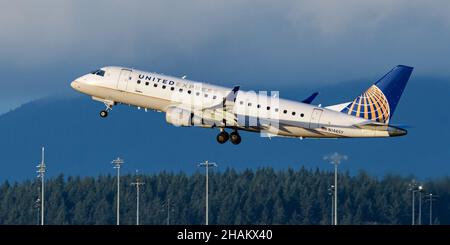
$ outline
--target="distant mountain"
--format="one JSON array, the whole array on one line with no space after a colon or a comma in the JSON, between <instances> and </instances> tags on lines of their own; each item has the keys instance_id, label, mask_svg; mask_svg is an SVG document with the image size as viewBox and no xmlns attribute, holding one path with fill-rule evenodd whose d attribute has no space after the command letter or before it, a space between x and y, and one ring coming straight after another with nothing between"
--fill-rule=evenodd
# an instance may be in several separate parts
<instances>
[{"instance_id":1,"label":"distant mountain","mask_svg":"<svg viewBox=\"0 0 450 245\"><path fill-rule=\"evenodd\" d=\"M414 175L422 178L444 176L448 176L450 172L450 153L447 140L450 136L449 100L450 82L445 80L413 78L408 85L391 122L412 125L406 137L379 139L302 140L281 138L260 138L258 134L242 132L243 142L238 146L230 144L218 145L215 139L218 129L180 128L165 123L164 113L146 112L124 106L115 107L107 119L101 119L97 113L104 107L86 96L75 95L57 96L33 101L0 116L0 137L1 163L0 180L17 180L34 177L35 166L40 162L40 146L46 145L46 160L49 175L54 176L60 173L67 175L96 175L114 173L110 161L118 155L126 160L122 171L130 173L138 169L142 172L177 171L195 172L199 162L207 159L218 163L220 169L231 167L238 169L253 168L271 166L277 169L292 167L296 169L300 167L328 169L332 167L323 160L323 155L337 151L349 156L349 160L343 163L341 169L354 173L361 169L376 175L391 173L406 175ZM325 105L349 101L370 85L369 82L339 84L322 89L315 102ZM280 89L280 96L301 100L316 90L314 88L290 87Z\"/></svg>"}]
</instances>

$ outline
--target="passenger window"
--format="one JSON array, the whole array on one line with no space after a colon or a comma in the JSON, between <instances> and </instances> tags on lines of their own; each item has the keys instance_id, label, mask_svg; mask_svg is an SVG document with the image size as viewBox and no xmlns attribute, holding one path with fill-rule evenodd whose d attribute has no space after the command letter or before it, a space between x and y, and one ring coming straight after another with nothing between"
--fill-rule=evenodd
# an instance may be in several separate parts
<instances>
[{"instance_id":1,"label":"passenger window","mask_svg":"<svg viewBox=\"0 0 450 245\"><path fill-rule=\"evenodd\" d=\"M302 113L299 115L302 117L304 117L304 114Z\"/></svg>"},{"instance_id":2,"label":"passenger window","mask_svg":"<svg viewBox=\"0 0 450 245\"><path fill-rule=\"evenodd\" d=\"M296 112L292 112L292 115L295 116Z\"/></svg>"},{"instance_id":3,"label":"passenger window","mask_svg":"<svg viewBox=\"0 0 450 245\"><path fill-rule=\"evenodd\" d=\"M240 105L243 105L243 101L240 101Z\"/></svg>"},{"instance_id":4,"label":"passenger window","mask_svg":"<svg viewBox=\"0 0 450 245\"><path fill-rule=\"evenodd\" d=\"M181 88L180 87L179 92L183 92L183 89Z\"/></svg>"},{"instance_id":5,"label":"passenger window","mask_svg":"<svg viewBox=\"0 0 450 245\"><path fill-rule=\"evenodd\" d=\"M278 108L275 108L275 112L278 112Z\"/></svg>"},{"instance_id":6,"label":"passenger window","mask_svg":"<svg viewBox=\"0 0 450 245\"><path fill-rule=\"evenodd\" d=\"M198 92L196 92L196 96L199 96L201 94Z\"/></svg>"},{"instance_id":7,"label":"passenger window","mask_svg":"<svg viewBox=\"0 0 450 245\"><path fill-rule=\"evenodd\" d=\"M157 87L159 85L155 83L154 86L155 87Z\"/></svg>"},{"instance_id":8,"label":"passenger window","mask_svg":"<svg viewBox=\"0 0 450 245\"><path fill-rule=\"evenodd\" d=\"M142 82L139 80L137 80L137 84L140 84Z\"/></svg>"},{"instance_id":9,"label":"passenger window","mask_svg":"<svg viewBox=\"0 0 450 245\"><path fill-rule=\"evenodd\" d=\"M248 103L249 108L252 104L253 103Z\"/></svg>"},{"instance_id":10,"label":"passenger window","mask_svg":"<svg viewBox=\"0 0 450 245\"><path fill-rule=\"evenodd\" d=\"M191 90L188 90L188 94L191 94Z\"/></svg>"},{"instance_id":11,"label":"passenger window","mask_svg":"<svg viewBox=\"0 0 450 245\"><path fill-rule=\"evenodd\" d=\"M267 110L270 110L270 106L267 106Z\"/></svg>"},{"instance_id":12,"label":"passenger window","mask_svg":"<svg viewBox=\"0 0 450 245\"><path fill-rule=\"evenodd\" d=\"M217 97L215 94L213 97L214 101Z\"/></svg>"},{"instance_id":13,"label":"passenger window","mask_svg":"<svg viewBox=\"0 0 450 245\"><path fill-rule=\"evenodd\" d=\"M260 105L258 103L257 108L260 108Z\"/></svg>"},{"instance_id":14,"label":"passenger window","mask_svg":"<svg viewBox=\"0 0 450 245\"><path fill-rule=\"evenodd\" d=\"M207 98L208 96L208 94L204 94L204 97Z\"/></svg>"},{"instance_id":15,"label":"passenger window","mask_svg":"<svg viewBox=\"0 0 450 245\"><path fill-rule=\"evenodd\" d=\"M148 86L149 84L149 82L146 82L145 85Z\"/></svg>"},{"instance_id":16,"label":"passenger window","mask_svg":"<svg viewBox=\"0 0 450 245\"><path fill-rule=\"evenodd\" d=\"M164 85L163 84L162 89L165 89L167 87Z\"/></svg>"},{"instance_id":17,"label":"passenger window","mask_svg":"<svg viewBox=\"0 0 450 245\"><path fill-rule=\"evenodd\" d=\"M286 114L287 112L287 110L284 110L283 113Z\"/></svg>"},{"instance_id":18,"label":"passenger window","mask_svg":"<svg viewBox=\"0 0 450 245\"><path fill-rule=\"evenodd\" d=\"M175 90L174 89L174 87L171 87L171 91Z\"/></svg>"}]
</instances>

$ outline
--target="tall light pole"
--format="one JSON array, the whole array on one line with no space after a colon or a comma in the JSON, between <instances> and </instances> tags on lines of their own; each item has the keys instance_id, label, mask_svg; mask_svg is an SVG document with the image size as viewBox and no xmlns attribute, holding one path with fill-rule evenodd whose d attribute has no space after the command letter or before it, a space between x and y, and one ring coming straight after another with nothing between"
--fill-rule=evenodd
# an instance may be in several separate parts
<instances>
[{"instance_id":1,"label":"tall light pole","mask_svg":"<svg viewBox=\"0 0 450 245\"><path fill-rule=\"evenodd\" d=\"M417 190L417 182L416 184L415 180L411 180L413 181L409 184L409 186L408 190L411 191L412 195L412 225L415 225L415 193Z\"/></svg>"},{"instance_id":2,"label":"tall light pole","mask_svg":"<svg viewBox=\"0 0 450 245\"><path fill-rule=\"evenodd\" d=\"M206 177L206 188L205 193L206 191L205 198L205 224L207 225L209 224L209 220L208 218L209 214L208 199L208 180L209 170L208 172L209 167L217 167L217 164L215 163L210 163L207 161L204 162L199 164L198 166L201 167L205 167Z\"/></svg>"},{"instance_id":3,"label":"tall light pole","mask_svg":"<svg viewBox=\"0 0 450 245\"><path fill-rule=\"evenodd\" d=\"M121 159L118 157L119 158L115 159L111 162L114 166L113 168L117 169L117 198L116 221L116 225L119 225L120 223L120 212L119 214L120 206L120 168L123 163L124 163L123 159Z\"/></svg>"},{"instance_id":4,"label":"tall light pole","mask_svg":"<svg viewBox=\"0 0 450 245\"><path fill-rule=\"evenodd\" d=\"M421 185L418 186L419 198L419 213L418 222L420 226L422 223L422 211L421 213L422 207L422 198L423 186Z\"/></svg>"},{"instance_id":5,"label":"tall light pole","mask_svg":"<svg viewBox=\"0 0 450 245\"><path fill-rule=\"evenodd\" d=\"M34 206L37 210L37 225L41 224L40 223L40 199L39 197L35 200L34 205Z\"/></svg>"},{"instance_id":6,"label":"tall light pole","mask_svg":"<svg viewBox=\"0 0 450 245\"><path fill-rule=\"evenodd\" d=\"M44 225L44 192L44 182L45 182L44 178L46 170L46 167L44 159L45 150L43 146L42 149L41 163L38 166L37 164L38 171L37 169L38 176L41 180L41 195L40 199L41 203L40 205L41 217L40 224L43 225Z\"/></svg>"},{"instance_id":7,"label":"tall light pole","mask_svg":"<svg viewBox=\"0 0 450 245\"><path fill-rule=\"evenodd\" d=\"M171 204L170 199L167 195L167 202L162 204L163 209L164 208L167 208L167 214L166 221L166 225L170 225L170 212L174 210Z\"/></svg>"},{"instance_id":8,"label":"tall light pole","mask_svg":"<svg viewBox=\"0 0 450 245\"><path fill-rule=\"evenodd\" d=\"M432 215L433 209L432 204L433 206L433 200L438 197L438 196L431 193L428 194L429 199L425 200L428 201L429 201L429 225L433 225Z\"/></svg>"},{"instance_id":9,"label":"tall light pole","mask_svg":"<svg viewBox=\"0 0 450 245\"><path fill-rule=\"evenodd\" d=\"M334 185L330 185L329 190L328 188L328 193L331 198L331 220L330 224L333 225L334 223L333 218L334 220L334 188L335 190Z\"/></svg>"},{"instance_id":10,"label":"tall light pole","mask_svg":"<svg viewBox=\"0 0 450 245\"><path fill-rule=\"evenodd\" d=\"M337 182L338 166L343 160L347 160L349 158L345 155L342 155L336 152L332 154L324 157L324 160L328 160L330 163L334 165L334 225L338 225L337 218Z\"/></svg>"},{"instance_id":11,"label":"tall light pole","mask_svg":"<svg viewBox=\"0 0 450 245\"><path fill-rule=\"evenodd\" d=\"M133 184L136 188L136 225L139 225L139 208L140 186L144 185L145 183L140 181L138 174L138 172L136 169L136 182L131 183L132 186Z\"/></svg>"}]
</instances>

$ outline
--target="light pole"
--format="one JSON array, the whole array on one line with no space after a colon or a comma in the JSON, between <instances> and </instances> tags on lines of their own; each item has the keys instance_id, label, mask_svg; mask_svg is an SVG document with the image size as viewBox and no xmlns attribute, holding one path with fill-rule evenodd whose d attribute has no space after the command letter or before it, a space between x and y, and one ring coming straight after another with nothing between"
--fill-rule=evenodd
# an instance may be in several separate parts
<instances>
[{"instance_id":1,"label":"light pole","mask_svg":"<svg viewBox=\"0 0 450 245\"><path fill-rule=\"evenodd\" d=\"M170 199L171 198L167 197L167 202L162 204L163 209L164 208L167 208L167 214L166 221L166 225L170 225L170 214L171 210L173 213L174 209L175 208L171 207L171 204Z\"/></svg>"},{"instance_id":2,"label":"light pole","mask_svg":"<svg viewBox=\"0 0 450 245\"><path fill-rule=\"evenodd\" d=\"M334 165L334 225L338 225L337 218L337 180L338 166L343 160L347 160L349 158L345 155L340 155L340 154L336 152L332 154L324 157L324 160L328 160L330 163Z\"/></svg>"},{"instance_id":3,"label":"light pole","mask_svg":"<svg viewBox=\"0 0 450 245\"><path fill-rule=\"evenodd\" d=\"M432 204L433 206L433 199L434 201L438 196L431 193L428 194L429 199L425 200L429 202L429 225L433 225L432 215L433 209Z\"/></svg>"},{"instance_id":4,"label":"light pole","mask_svg":"<svg viewBox=\"0 0 450 245\"><path fill-rule=\"evenodd\" d=\"M429 212L430 210L429 215L429 225L432 225L432 201L433 201L432 197L433 199L432 195L434 194L430 193L429 196L430 207Z\"/></svg>"},{"instance_id":5,"label":"light pole","mask_svg":"<svg viewBox=\"0 0 450 245\"><path fill-rule=\"evenodd\" d=\"M37 225L41 224L40 223L40 199L39 197L35 200L34 205L34 206L37 210Z\"/></svg>"},{"instance_id":6,"label":"light pole","mask_svg":"<svg viewBox=\"0 0 450 245\"><path fill-rule=\"evenodd\" d=\"M330 185L329 190L328 188L328 193L331 198L331 222L330 222L332 226L335 223L333 222L334 216L334 196L333 198L334 194L334 185Z\"/></svg>"},{"instance_id":7,"label":"light pole","mask_svg":"<svg viewBox=\"0 0 450 245\"><path fill-rule=\"evenodd\" d=\"M422 198L423 186L421 185L418 186L419 198L419 213L418 222L420 226L422 223L421 221L422 215L421 211L422 207Z\"/></svg>"},{"instance_id":8,"label":"light pole","mask_svg":"<svg viewBox=\"0 0 450 245\"><path fill-rule=\"evenodd\" d=\"M416 184L415 180L411 180L413 181L409 184L409 189L407 190L411 191L412 195L412 225L415 225L415 193L417 188L417 184Z\"/></svg>"},{"instance_id":9,"label":"light pole","mask_svg":"<svg viewBox=\"0 0 450 245\"><path fill-rule=\"evenodd\" d=\"M44 225L44 183L44 178L46 170L46 167L44 159L45 150L43 146L42 149L41 163L38 166L37 164L38 171L37 169L38 176L41 180L41 195L40 199L41 203L40 205L41 217L40 224L43 225Z\"/></svg>"},{"instance_id":10,"label":"light pole","mask_svg":"<svg viewBox=\"0 0 450 245\"><path fill-rule=\"evenodd\" d=\"M132 186L133 184L136 188L136 225L139 225L139 208L140 186L144 185L145 183L140 181L138 174L138 172L136 169L136 182L131 183Z\"/></svg>"},{"instance_id":11,"label":"light pole","mask_svg":"<svg viewBox=\"0 0 450 245\"><path fill-rule=\"evenodd\" d=\"M208 180L209 170L208 172L209 167L217 167L217 164L215 163L210 163L207 161L204 162L199 164L198 166L201 167L205 167L206 177L206 188L205 193L206 191L205 198L205 224L208 225L209 223L208 216L209 214L208 209L209 211L208 202Z\"/></svg>"},{"instance_id":12,"label":"light pole","mask_svg":"<svg viewBox=\"0 0 450 245\"><path fill-rule=\"evenodd\" d=\"M115 159L111 162L114 166L113 168L117 169L117 198L116 221L116 225L119 225L120 223L120 212L119 214L120 206L120 168L123 163L124 163L123 159L121 159L118 157L119 158Z\"/></svg>"}]
</instances>

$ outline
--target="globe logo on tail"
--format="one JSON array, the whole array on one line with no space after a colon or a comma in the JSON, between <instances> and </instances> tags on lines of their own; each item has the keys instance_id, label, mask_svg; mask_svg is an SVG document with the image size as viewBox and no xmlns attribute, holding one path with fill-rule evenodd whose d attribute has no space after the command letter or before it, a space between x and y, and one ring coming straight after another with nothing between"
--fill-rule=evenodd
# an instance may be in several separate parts
<instances>
[{"instance_id":1,"label":"globe logo on tail","mask_svg":"<svg viewBox=\"0 0 450 245\"><path fill-rule=\"evenodd\" d=\"M384 94L376 85L372 85L371 87L344 108L342 112L358 117L364 118L370 120L383 123L388 124L390 117L390 108L388 100Z\"/></svg>"}]
</instances>

